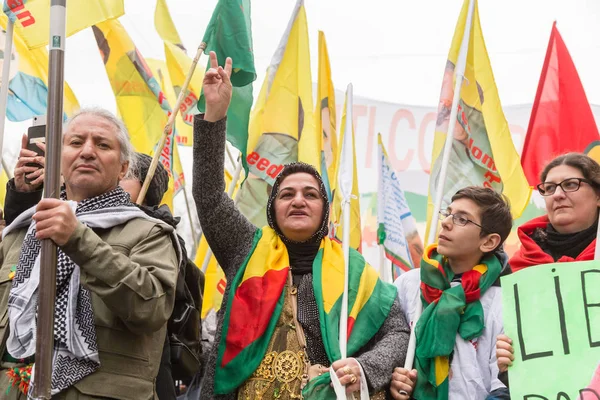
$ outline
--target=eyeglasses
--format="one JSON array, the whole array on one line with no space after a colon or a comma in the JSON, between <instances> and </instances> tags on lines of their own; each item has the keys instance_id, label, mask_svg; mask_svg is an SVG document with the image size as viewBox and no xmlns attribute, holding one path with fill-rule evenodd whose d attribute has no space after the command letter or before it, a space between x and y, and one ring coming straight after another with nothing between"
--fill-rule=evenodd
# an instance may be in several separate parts
<instances>
[{"instance_id":1,"label":"eyeglasses","mask_svg":"<svg viewBox=\"0 0 600 400\"><path fill-rule=\"evenodd\" d=\"M452 221L454 225L461 226L465 226L469 223L471 223L479 227L484 231L486 230L483 226L465 217L464 215L460 214L453 214L447 211L440 211L439 214L439 220L443 220L450 216L452 217Z\"/></svg>"},{"instance_id":2,"label":"eyeglasses","mask_svg":"<svg viewBox=\"0 0 600 400\"><path fill-rule=\"evenodd\" d=\"M578 191L582 182L589 184L590 186L594 186L594 182L584 178L568 178L559 183L547 182L540 183L537 187L539 193L543 196L549 196L554 194L559 185L564 192L573 192Z\"/></svg>"}]
</instances>

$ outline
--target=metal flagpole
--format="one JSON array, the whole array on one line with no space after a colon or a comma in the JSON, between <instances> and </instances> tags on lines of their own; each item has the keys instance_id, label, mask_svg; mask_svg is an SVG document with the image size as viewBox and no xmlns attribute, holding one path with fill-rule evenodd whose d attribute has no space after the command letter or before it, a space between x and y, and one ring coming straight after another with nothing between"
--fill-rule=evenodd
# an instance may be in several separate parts
<instances>
[{"instance_id":1,"label":"metal flagpole","mask_svg":"<svg viewBox=\"0 0 600 400\"><path fill-rule=\"evenodd\" d=\"M352 84L348 84L346 95L346 125L343 139L338 181L338 185L342 195L342 219L343 223L342 242L342 246L344 258L344 291L342 297L339 332L339 339L341 359L347 358L347 332L348 310L348 287L350 240L350 210L352 194L353 174L353 164L350 164L349 171L341 164L350 161L350 163L354 163L352 150L353 148L353 92Z\"/></svg>"},{"instance_id":2,"label":"metal flagpole","mask_svg":"<svg viewBox=\"0 0 600 400\"><path fill-rule=\"evenodd\" d=\"M60 174L63 114L64 66L64 56L66 33L66 0L51 0L50 12L49 69L47 122L47 142L46 163L44 183L44 198L59 198L60 188ZM56 276L57 248L53 241L46 239L41 242L40 269L40 277L36 342L33 397L43 399L51 399L52 362L54 334L54 312L56 288Z\"/></svg>"},{"instance_id":3,"label":"metal flagpole","mask_svg":"<svg viewBox=\"0 0 600 400\"><path fill-rule=\"evenodd\" d=\"M10 64L12 51L13 39L14 25L10 18L7 21L4 49L4 56L2 68L2 73L0 89L0 160L4 163L3 152L3 145L5 122L7 109L8 91L10 72ZM8 175L8 171L5 167L5 170Z\"/></svg>"}]
</instances>

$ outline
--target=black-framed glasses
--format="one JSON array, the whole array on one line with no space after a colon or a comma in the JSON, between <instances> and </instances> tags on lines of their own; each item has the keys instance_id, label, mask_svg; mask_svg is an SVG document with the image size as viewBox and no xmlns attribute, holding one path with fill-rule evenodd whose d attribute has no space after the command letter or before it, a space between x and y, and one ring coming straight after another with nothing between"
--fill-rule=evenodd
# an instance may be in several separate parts
<instances>
[{"instance_id":1,"label":"black-framed glasses","mask_svg":"<svg viewBox=\"0 0 600 400\"><path fill-rule=\"evenodd\" d=\"M568 178L558 183L548 182L544 182L537 185L538 192L543 196L549 196L554 194L559 185L564 192L574 192L579 190L581 183L585 182L591 186L595 186L593 181L583 178Z\"/></svg>"},{"instance_id":2,"label":"black-framed glasses","mask_svg":"<svg viewBox=\"0 0 600 400\"><path fill-rule=\"evenodd\" d=\"M452 214L446 210L444 211L440 211L439 214L439 220L443 220L450 216L452 217L452 221L454 225L461 226L465 226L469 223L471 223L479 227L484 231L486 231L486 229L481 225L465 217L464 215L460 214Z\"/></svg>"}]
</instances>

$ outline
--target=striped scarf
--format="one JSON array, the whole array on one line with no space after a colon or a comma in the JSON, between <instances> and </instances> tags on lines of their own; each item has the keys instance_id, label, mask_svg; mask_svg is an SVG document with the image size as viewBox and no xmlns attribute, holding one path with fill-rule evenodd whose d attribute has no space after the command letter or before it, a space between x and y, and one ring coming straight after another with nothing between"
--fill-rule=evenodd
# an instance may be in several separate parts
<instances>
[{"instance_id":1,"label":"striped scarf","mask_svg":"<svg viewBox=\"0 0 600 400\"><path fill-rule=\"evenodd\" d=\"M100 367L94 316L90 291L80 284L80 267L58 247L57 255L56 295L54 321L54 346L52 360L52 379L51 392L53 396L94 372ZM9 334L7 341L7 350L11 356L18 359L31 357L35 354L36 344L37 310L41 243L36 237L36 224L31 218L35 211L35 206L23 213L3 232L3 236L17 229L27 227L27 231L23 244L8 300ZM129 196L120 186L108 192L79 202L68 201L78 220L91 228L107 229L127 222L135 218L149 219L157 223L165 224L149 217L130 201ZM63 189L61 199L66 201L66 194Z\"/></svg>"},{"instance_id":2,"label":"striped scarf","mask_svg":"<svg viewBox=\"0 0 600 400\"><path fill-rule=\"evenodd\" d=\"M493 255L485 256L477 266L463 274L459 285L451 286L454 275L445 257L437 253L437 245L433 244L426 249L421 262L421 294L424 310L415 327L417 341L415 363L419 378L413 395L420 400L448 400L450 357L453 352L457 333L465 340L470 340L480 336L485 328L483 309L479 299L498 278L502 269L500 261Z\"/></svg>"},{"instance_id":3,"label":"striped scarf","mask_svg":"<svg viewBox=\"0 0 600 400\"><path fill-rule=\"evenodd\" d=\"M251 251L231 283L232 287L227 300L221 338L218 347L215 381L215 394L226 394L232 392L251 376L263 359L284 305L284 288L288 277L289 259L286 246L272 228L265 227L256 231ZM347 353L350 358L372 338L384 322L396 297L396 287L381 281L375 269L368 265L359 253L351 249L349 270L348 317L348 334ZM313 263L313 287L318 308L322 336L328 359L333 362L341 358L339 347L339 329L344 277L344 259L341 245L326 237L321 242L321 246ZM335 399L329 374L324 374L309 382L303 391L304 398ZM320 395L311 396L313 392Z\"/></svg>"}]
</instances>

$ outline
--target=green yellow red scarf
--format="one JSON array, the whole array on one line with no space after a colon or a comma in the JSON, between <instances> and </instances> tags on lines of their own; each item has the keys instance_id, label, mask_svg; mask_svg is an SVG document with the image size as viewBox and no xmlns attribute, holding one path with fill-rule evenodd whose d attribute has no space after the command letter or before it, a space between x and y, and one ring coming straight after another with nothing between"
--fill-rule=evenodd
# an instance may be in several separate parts
<instances>
[{"instance_id":1,"label":"green yellow red scarf","mask_svg":"<svg viewBox=\"0 0 600 400\"><path fill-rule=\"evenodd\" d=\"M214 387L215 394L226 394L232 392L251 376L263 359L284 305L284 291L289 269L289 259L286 247L274 230L268 227L256 231L252 250L231 283L218 350ZM351 249L349 270L348 315L348 334L347 352L350 357L372 338L384 322L396 297L396 287L381 281L376 270L366 263L362 255ZM341 245L325 237L313 263L313 287L319 312L321 333L327 355L331 363L341 358L339 347L339 328L344 278L344 259ZM309 381L303 392L308 397L318 399L335 398L328 373Z\"/></svg>"},{"instance_id":2,"label":"green yellow red scarf","mask_svg":"<svg viewBox=\"0 0 600 400\"><path fill-rule=\"evenodd\" d=\"M416 325L416 344L415 365L419 375L413 396L421 400L448 400L449 360L454 349L457 331L464 340L470 340L480 336L485 328L483 309L479 299L498 278L503 267L495 255L486 256L471 270L463 273L460 285L450 287L454 275L446 258L437 253L437 245L433 244L426 249L421 262L421 296L424 310Z\"/></svg>"}]
</instances>

